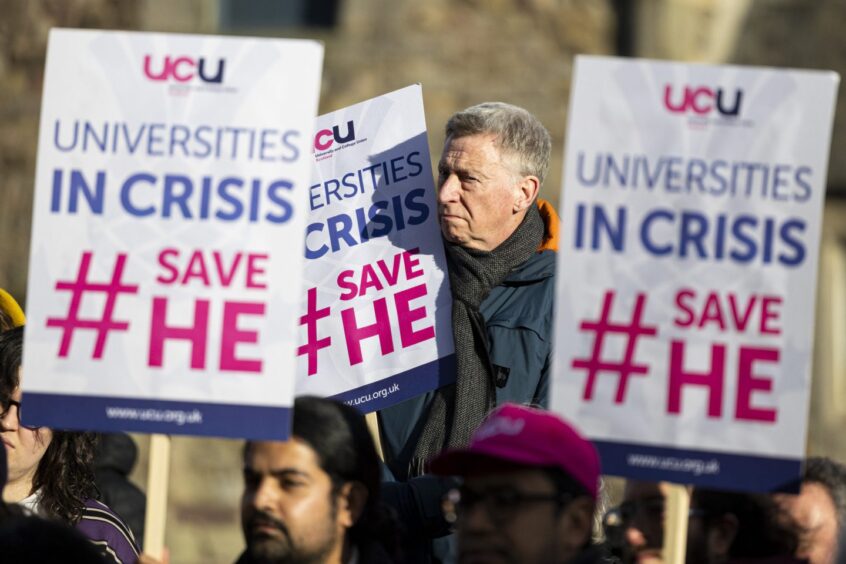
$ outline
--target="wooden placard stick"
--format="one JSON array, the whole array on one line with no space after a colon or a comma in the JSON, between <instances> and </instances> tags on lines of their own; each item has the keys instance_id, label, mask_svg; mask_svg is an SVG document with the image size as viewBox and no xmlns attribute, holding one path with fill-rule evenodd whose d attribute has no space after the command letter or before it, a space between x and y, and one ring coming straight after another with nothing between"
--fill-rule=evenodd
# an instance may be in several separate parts
<instances>
[{"instance_id":1,"label":"wooden placard stick","mask_svg":"<svg viewBox=\"0 0 846 564\"><path fill-rule=\"evenodd\" d=\"M665 564L683 564L685 560L690 499L690 495L687 486L671 483L666 501L664 532L663 555Z\"/></svg>"},{"instance_id":2,"label":"wooden placard stick","mask_svg":"<svg viewBox=\"0 0 846 564\"><path fill-rule=\"evenodd\" d=\"M159 559L164 558L165 536L171 443L170 435L152 434L150 438L150 450L146 496L145 530L144 534L143 549L145 553Z\"/></svg>"}]
</instances>

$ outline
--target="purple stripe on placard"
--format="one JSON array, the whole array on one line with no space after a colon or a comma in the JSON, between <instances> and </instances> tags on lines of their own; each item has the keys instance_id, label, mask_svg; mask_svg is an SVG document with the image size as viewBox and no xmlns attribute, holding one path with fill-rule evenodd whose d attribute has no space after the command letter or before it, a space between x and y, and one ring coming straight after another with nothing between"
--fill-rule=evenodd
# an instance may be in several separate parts
<instances>
[{"instance_id":1,"label":"purple stripe on placard","mask_svg":"<svg viewBox=\"0 0 846 564\"><path fill-rule=\"evenodd\" d=\"M455 355L452 354L393 376L332 396L332 398L352 406L364 413L370 412L382 409L449 384L455 382L456 366Z\"/></svg>"},{"instance_id":2,"label":"purple stripe on placard","mask_svg":"<svg viewBox=\"0 0 846 564\"><path fill-rule=\"evenodd\" d=\"M22 401L25 406L23 423L57 429L68 429L152 433L207 436L264 440L284 440L289 437L291 426L291 408L178 401L89 396L66 395L25 392Z\"/></svg>"},{"instance_id":3,"label":"purple stripe on placard","mask_svg":"<svg viewBox=\"0 0 846 564\"><path fill-rule=\"evenodd\" d=\"M778 492L799 493L803 459L779 458L725 453L602 441L593 441L601 456L603 474L616 475L648 481L667 481L717 489L753 492Z\"/></svg>"}]
</instances>

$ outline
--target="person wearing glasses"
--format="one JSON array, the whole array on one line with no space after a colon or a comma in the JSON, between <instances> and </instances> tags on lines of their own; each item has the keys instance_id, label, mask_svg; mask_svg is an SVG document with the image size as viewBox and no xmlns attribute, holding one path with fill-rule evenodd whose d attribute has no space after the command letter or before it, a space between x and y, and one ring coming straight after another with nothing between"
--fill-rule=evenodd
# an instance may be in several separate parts
<instances>
[{"instance_id":1,"label":"person wearing glasses","mask_svg":"<svg viewBox=\"0 0 846 564\"><path fill-rule=\"evenodd\" d=\"M431 463L431 470L437 474L463 477L463 485L449 494L444 504L448 519L454 520L457 534L458 560L461 564L501 563L506 564L568 564L602 562L606 558L601 546L592 544L591 537L594 511L599 489L600 463L594 446L580 435L578 431L558 416L544 410L505 403L492 412L473 434L468 447L445 451Z\"/></svg>"},{"instance_id":2,"label":"person wearing glasses","mask_svg":"<svg viewBox=\"0 0 846 564\"><path fill-rule=\"evenodd\" d=\"M24 403L21 390L23 326L0 333L0 431L8 461L7 481L3 490L3 502L19 504L25 513L64 523L73 527L98 547L107 561L130 564L137 560L138 549L133 535L120 518L105 505L96 500L97 495L92 467L95 444L95 434L28 426L22 422L21 415Z\"/></svg>"}]
</instances>

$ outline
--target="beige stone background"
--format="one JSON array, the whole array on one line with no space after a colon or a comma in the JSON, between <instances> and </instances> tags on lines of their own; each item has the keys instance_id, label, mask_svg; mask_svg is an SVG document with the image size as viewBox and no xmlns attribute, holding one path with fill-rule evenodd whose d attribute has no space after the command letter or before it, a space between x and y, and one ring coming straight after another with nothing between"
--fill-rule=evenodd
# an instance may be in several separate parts
<instances>
[{"instance_id":1,"label":"beige stone background","mask_svg":"<svg viewBox=\"0 0 846 564\"><path fill-rule=\"evenodd\" d=\"M580 53L632 55L681 60L846 70L846 4L838 0L337 0L337 23L329 28L287 26L232 30L226 27L225 11L247 5L247 0L0 0L0 285L24 299L43 62L48 30L52 26L201 33L227 33L316 38L325 42L326 54L320 108L324 113L415 82L422 82L433 155L437 155L443 140L441 126L453 111L483 100L499 99L523 106L538 115L554 136L554 161L543 195L557 203L573 56ZM821 255L814 376L808 453L830 455L846 462L846 442L840 431L846 422L846 159L840 158L846 146L846 107L842 88L831 159ZM243 547L236 508L241 489L239 442L176 437L173 446L167 536L173 563L232 562ZM133 478L145 486L147 437L135 436L143 453Z\"/></svg>"}]
</instances>

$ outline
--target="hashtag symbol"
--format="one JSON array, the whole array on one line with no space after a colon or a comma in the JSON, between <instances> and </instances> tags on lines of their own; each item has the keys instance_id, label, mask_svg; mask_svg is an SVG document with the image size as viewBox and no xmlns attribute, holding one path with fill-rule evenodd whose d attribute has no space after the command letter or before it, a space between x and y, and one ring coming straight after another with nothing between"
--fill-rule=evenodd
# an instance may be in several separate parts
<instances>
[{"instance_id":1,"label":"hashtag symbol","mask_svg":"<svg viewBox=\"0 0 846 564\"><path fill-rule=\"evenodd\" d=\"M317 320L330 316L330 308L328 307L317 309L317 288L311 288L308 290L307 307L307 313L300 317L300 325L307 325L307 343L298 347L298 356L308 354L308 375L311 376L317 372L317 356L320 349L327 347L331 344L331 337L326 337L319 340L317 336Z\"/></svg>"},{"instance_id":2,"label":"hashtag symbol","mask_svg":"<svg viewBox=\"0 0 846 564\"><path fill-rule=\"evenodd\" d=\"M71 292L71 303L67 316L63 318L48 318L47 327L58 327L63 329L59 353L59 357L67 357L70 348L72 336L76 329L97 330L97 336L92 359L101 359L105 346L108 332L114 330L124 331L128 329L129 323L114 320L113 316L116 300L120 293L136 294L139 286L123 284L121 280L126 260L126 254L118 254L116 264L110 282L106 283L89 282L88 277L92 256L91 251L83 254L76 280L72 281L57 281L56 290L66 290ZM81 319L78 314L83 295L92 292L102 292L106 294L106 301L102 316L98 319Z\"/></svg>"},{"instance_id":3,"label":"hashtag symbol","mask_svg":"<svg viewBox=\"0 0 846 564\"><path fill-rule=\"evenodd\" d=\"M579 327L584 331L591 331L595 333L594 345L590 358L573 359L572 368L586 369L588 376L583 396L586 401L592 399L598 372L607 372L619 374L615 403L623 403L629 378L633 375L645 375L648 371L648 366L634 364L634 356L637 339L642 335L653 336L657 334L656 328L640 324L646 299L646 295L640 292L637 296L631 321L627 324L614 323L610 321L613 299L616 292L608 291L604 297L600 319L596 321L583 321ZM621 334L627 337L624 358L622 362L611 362L603 360L602 353L604 338L608 334Z\"/></svg>"}]
</instances>

